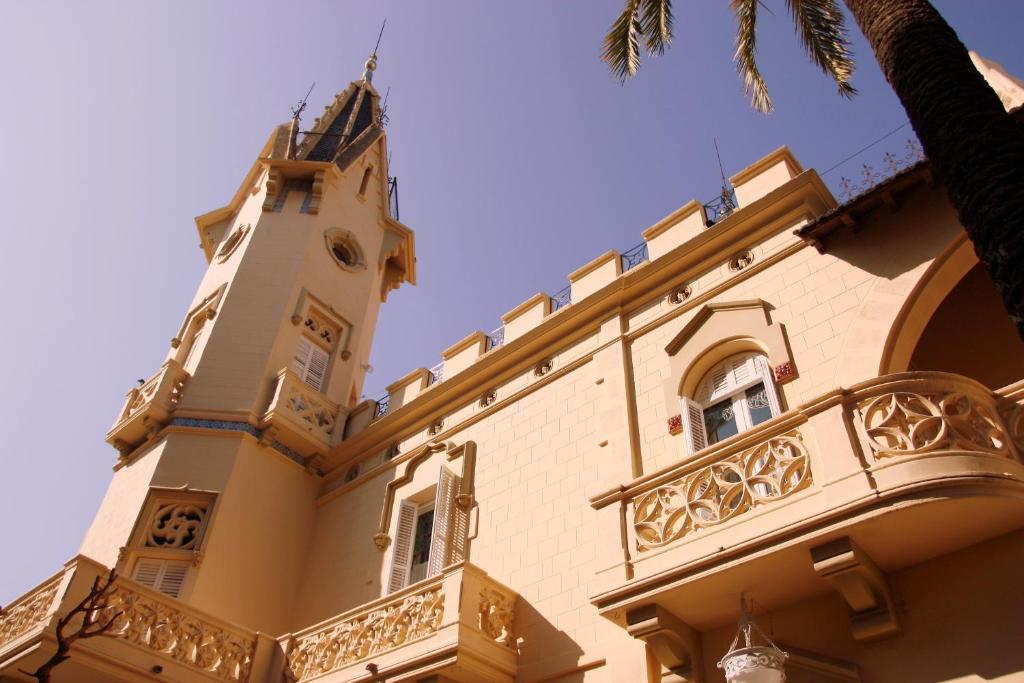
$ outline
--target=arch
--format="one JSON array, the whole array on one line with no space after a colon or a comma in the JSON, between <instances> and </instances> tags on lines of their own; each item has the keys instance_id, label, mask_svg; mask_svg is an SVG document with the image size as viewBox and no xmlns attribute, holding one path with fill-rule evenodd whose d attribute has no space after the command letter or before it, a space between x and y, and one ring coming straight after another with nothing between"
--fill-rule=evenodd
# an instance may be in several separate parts
<instances>
[{"instance_id":1,"label":"arch","mask_svg":"<svg viewBox=\"0 0 1024 683\"><path fill-rule=\"evenodd\" d=\"M746 352L756 352L765 355L772 370L774 380L778 385L796 377L792 356L783 324L771 322L768 303L759 299L710 303L704 306L665 348L670 358L671 376L664 382L664 392L668 416L676 414L680 396L692 396L698 383L715 364L734 354Z\"/></svg>"},{"instance_id":2,"label":"arch","mask_svg":"<svg viewBox=\"0 0 1024 683\"><path fill-rule=\"evenodd\" d=\"M879 376L909 370L910 360L925 328L939 306L962 279L978 262L972 243L968 239L966 233L961 232L943 251L928 268L915 285L905 300L894 321L884 344L878 370Z\"/></svg>"}]
</instances>

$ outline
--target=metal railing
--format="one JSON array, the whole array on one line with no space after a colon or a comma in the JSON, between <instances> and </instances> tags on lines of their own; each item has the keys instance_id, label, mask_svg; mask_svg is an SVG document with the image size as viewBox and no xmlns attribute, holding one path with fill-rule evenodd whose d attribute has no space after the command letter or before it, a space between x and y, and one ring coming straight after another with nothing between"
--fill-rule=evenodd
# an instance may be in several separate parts
<instances>
[{"instance_id":1,"label":"metal railing","mask_svg":"<svg viewBox=\"0 0 1024 683\"><path fill-rule=\"evenodd\" d=\"M558 310L571 304L571 286L566 287L550 297L551 301L550 312L553 313Z\"/></svg>"},{"instance_id":2,"label":"metal railing","mask_svg":"<svg viewBox=\"0 0 1024 683\"><path fill-rule=\"evenodd\" d=\"M721 194L715 199L703 205L705 217L705 223L706 227L711 227L733 213L738 207L734 190L731 188L723 188Z\"/></svg>"},{"instance_id":3,"label":"metal railing","mask_svg":"<svg viewBox=\"0 0 1024 683\"><path fill-rule=\"evenodd\" d=\"M866 192L899 173L925 160L923 151L918 141L909 137L905 142L905 149L902 155L897 155L890 151L885 152L878 163L864 163L862 155L867 149L863 150L830 168L822 174L822 178L838 170L838 182L833 179L840 201L847 202Z\"/></svg>"},{"instance_id":4,"label":"metal railing","mask_svg":"<svg viewBox=\"0 0 1024 683\"><path fill-rule=\"evenodd\" d=\"M626 272L643 263L649 261L648 243L644 241L621 254L621 268L622 272Z\"/></svg>"},{"instance_id":5,"label":"metal railing","mask_svg":"<svg viewBox=\"0 0 1024 683\"><path fill-rule=\"evenodd\" d=\"M486 350L490 350L504 344L504 326L500 326L487 335L487 339Z\"/></svg>"},{"instance_id":6,"label":"metal railing","mask_svg":"<svg viewBox=\"0 0 1024 683\"><path fill-rule=\"evenodd\" d=\"M398 181L396 176L388 176L388 188L389 210L392 217L396 220L400 220L399 209L399 204Z\"/></svg>"},{"instance_id":7,"label":"metal railing","mask_svg":"<svg viewBox=\"0 0 1024 683\"><path fill-rule=\"evenodd\" d=\"M430 378L428 385L436 384L444 380L444 376L443 372L444 368L444 363L442 362L429 369Z\"/></svg>"},{"instance_id":8,"label":"metal railing","mask_svg":"<svg viewBox=\"0 0 1024 683\"><path fill-rule=\"evenodd\" d=\"M378 419L387 415L389 408L389 394L385 394L382 398L375 400L374 406L372 420Z\"/></svg>"}]
</instances>

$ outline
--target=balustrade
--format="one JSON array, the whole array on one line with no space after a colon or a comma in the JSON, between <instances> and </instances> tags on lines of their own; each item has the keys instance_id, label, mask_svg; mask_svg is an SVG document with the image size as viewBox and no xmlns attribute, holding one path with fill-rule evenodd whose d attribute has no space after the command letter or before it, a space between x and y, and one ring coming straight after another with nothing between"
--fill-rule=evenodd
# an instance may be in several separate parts
<instances>
[{"instance_id":1,"label":"balustrade","mask_svg":"<svg viewBox=\"0 0 1024 683\"><path fill-rule=\"evenodd\" d=\"M366 671L360 663L371 657L380 674L385 676L391 662L401 662L407 667L412 659L433 660L438 651L457 647L460 661L464 654L484 668L465 680L511 681L515 675L518 644L514 632L516 594L488 577L472 564L464 563L451 567L441 574L310 628L282 639L287 655L287 667L293 680L302 681L322 677L323 681L349 680L349 673ZM462 680L467 674L464 670L445 672L451 679Z\"/></svg>"},{"instance_id":2,"label":"balustrade","mask_svg":"<svg viewBox=\"0 0 1024 683\"><path fill-rule=\"evenodd\" d=\"M304 455L324 454L334 442L336 428L339 420L339 407L321 393L300 380L298 376L286 367L278 373L273 397L260 423L261 428L270 428L274 439Z\"/></svg>"},{"instance_id":3,"label":"balustrade","mask_svg":"<svg viewBox=\"0 0 1024 683\"><path fill-rule=\"evenodd\" d=\"M189 375L175 360L171 359L164 363L154 376L128 392L125 402L116 422L107 434L106 440L123 452L154 436L161 427L165 425L181 400Z\"/></svg>"}]
</instances>

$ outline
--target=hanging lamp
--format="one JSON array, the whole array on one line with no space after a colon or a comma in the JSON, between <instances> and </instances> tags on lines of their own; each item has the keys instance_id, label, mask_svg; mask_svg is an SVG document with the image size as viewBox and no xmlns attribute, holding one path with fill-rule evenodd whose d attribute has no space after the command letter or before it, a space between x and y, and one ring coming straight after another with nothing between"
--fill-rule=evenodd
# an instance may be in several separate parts
<instances>
[{"instance_id":1,"label":"hanging lamp","mask_svg":"<svg viewBox=\"0 0 1024 683\"><path fill-rule=\"evenodd\" d=\"M744 598L740 598L741 616L737 631L728 651L718 663L718 668L723 669L727 683L782 683L786 680L784 664L788 654L776 646L757 625L747 608ZM767 645L755 645L753 636L755 632ZM744 647L738 647L742 635L744 642Z\"/></svg>"}]
</instances>

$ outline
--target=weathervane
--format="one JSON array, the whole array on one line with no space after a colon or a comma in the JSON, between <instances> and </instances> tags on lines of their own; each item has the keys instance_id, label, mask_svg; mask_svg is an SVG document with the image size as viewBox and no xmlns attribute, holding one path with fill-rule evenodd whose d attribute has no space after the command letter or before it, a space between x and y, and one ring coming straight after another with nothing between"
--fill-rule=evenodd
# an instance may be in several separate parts
<instances>
[{"instance_id":1,"label":"weathervane","mask_svg":"<svg viewBox=\"0 0 1024 683\"><path fill-rule=\"evenodd\" d=\"M299 120L301 119L301 115L307 106L307 100L316 84L315 80L304 97L300 100L296 106L291 109L293 119Z\"/></svg>"}]
</instances>

